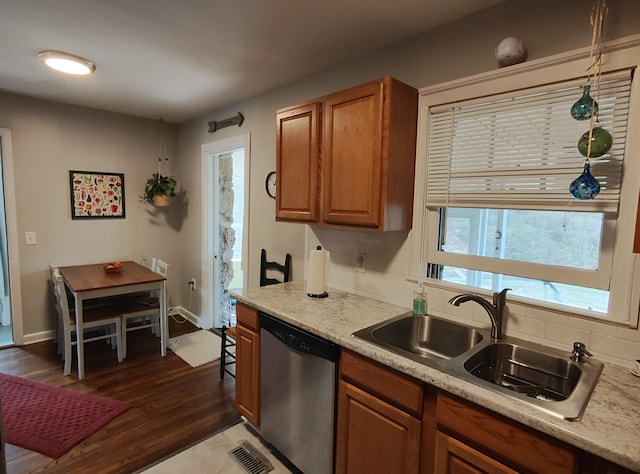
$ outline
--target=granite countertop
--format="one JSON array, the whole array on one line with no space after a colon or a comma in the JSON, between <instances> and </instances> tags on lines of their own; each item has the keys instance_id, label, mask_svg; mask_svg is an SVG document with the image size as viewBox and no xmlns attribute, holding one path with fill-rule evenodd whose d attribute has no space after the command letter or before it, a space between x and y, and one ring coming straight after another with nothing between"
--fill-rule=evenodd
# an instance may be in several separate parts
<instances>
[{"instance_id":1,"label":"granite countertop","mask_svg":"<svg viewBox=\"0 0 640 474\"><path fill-rule=\"evenodd\" d=\"M441 389L482 406L574 446L632 470L640 473L640 378L633 376L626 367L606 363L603 372L580 422L566 421L534 408L524 402L489 390L409 359L352 336L353 332L396 316L406 313L409 309L339 290L328 289L329 297L320 299L307 297L305 292L306 282L290 282L282 284L233 292L233 296L239 301L353 351Z\"/></svg>"}]
</instances>

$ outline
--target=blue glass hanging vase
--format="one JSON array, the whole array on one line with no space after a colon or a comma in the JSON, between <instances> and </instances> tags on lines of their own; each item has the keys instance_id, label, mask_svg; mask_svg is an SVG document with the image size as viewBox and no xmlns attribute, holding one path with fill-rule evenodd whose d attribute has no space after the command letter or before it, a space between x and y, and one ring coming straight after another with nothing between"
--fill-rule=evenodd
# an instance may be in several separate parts
<instances>
[{"instance_id":1,"label":"blue glass hanging vase","mask_svg":"<svg viewBox=\"0 0 640 474\"><path fill-rule=\"evenodd\" d=\"M598 115L599 108L598 104L590 95L590 84L583 86L583 95L571 108L571 116L577 120L588 120L594 115Z\"/></svg>"},{"instance_id":2,"label":"blue glass hanging vase","mask_svg":"<svg viewBox=\"0 0 640 474\"><path fill-rule=\"evenodd\" d=\"M590 132L588 131L583 134L578 143L578 150L584 157L591 158L600 157L609 151L612 145L612 136L608 131L600 127L594 127L591 134L591 146L589 151L589 138Z\"/></svg>"},{"instance_id":3,"label":"blue glass hanging vase","mask_svg":"<svg viewBox=\"0 0 640 474\"><path fill-rule=\"evenodd\" d=\"M583 173L570 184L569 191L573 198L580 200L586 200L595 198L599 193L600 189L600 185L597 179L592 176L590 172L590 164L588 160L584 166Z\"/></svg>"}]
</instances>

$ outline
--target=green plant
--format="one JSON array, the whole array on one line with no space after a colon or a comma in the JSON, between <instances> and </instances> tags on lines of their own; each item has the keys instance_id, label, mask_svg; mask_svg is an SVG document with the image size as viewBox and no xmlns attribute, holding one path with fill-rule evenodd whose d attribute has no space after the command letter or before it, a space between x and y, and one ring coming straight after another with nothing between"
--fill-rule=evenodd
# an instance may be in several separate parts
<instances>
[{"instance_id":1,"label":"green plant","mask_svg":"<svg viewBox=\"0 0 640 474\"><path fill-rule=\"evenodd\" d=\"M147 180L145 186L143 195L139 197L145 201L152 202L154 196L159 194L173 197L176 195L175 191L177 182L174 178L161 175L154 173L152 177Z\"/></svg>"}]
</instances>

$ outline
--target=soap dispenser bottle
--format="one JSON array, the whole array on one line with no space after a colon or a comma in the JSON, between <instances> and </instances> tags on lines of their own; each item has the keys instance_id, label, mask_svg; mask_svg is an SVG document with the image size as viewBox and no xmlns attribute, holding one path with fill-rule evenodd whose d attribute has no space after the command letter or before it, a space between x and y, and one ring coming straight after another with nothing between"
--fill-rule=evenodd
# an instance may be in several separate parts
<instances>
[{"instance_id":1,"label":"soap dispenser bottle","mask_svg":"<svg viewBox=\"0 0 640 474\"><path fill-rule=\"evenodd\" d=\"M425 316L427 312L427 303L426 294L424 289L421 285L419 288L413 292L413 316Z\"/></svg>"}]
</instances>

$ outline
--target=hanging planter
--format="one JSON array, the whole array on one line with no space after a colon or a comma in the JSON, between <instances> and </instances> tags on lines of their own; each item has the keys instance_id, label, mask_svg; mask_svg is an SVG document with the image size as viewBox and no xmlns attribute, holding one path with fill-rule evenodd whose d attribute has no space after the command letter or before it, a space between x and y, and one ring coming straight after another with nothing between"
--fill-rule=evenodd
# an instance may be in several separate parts
<instances>
[{"instance_id":1,"label":"hanging planter","mask_svg":"<svg viewBox=\"0 0 640 474\"><path fill-rule=\"evenodd\" d=\"M172 201L172 197L167 195L156 194L153 198L153 204L157 207L166 207L170 206Z\"/></svg>"},{"instance_id":2,"label":"hanging planter","mask_svg":"<svg viewBox=\"0 0 640 474\"><path fill-rule=\"evenodd\" d=\"M177 181L172 177L163 176L158 173L154 173L152 177L148 179L145 185L144 194L140 197L145 201L160 207L165 207L170 205L176 189Z\"/></svg>"},{"instance_id":3,"label":"hanging planter","mask_svg":"<svg viewBox=\"0 0 640 474\"><path fill-rule=\"evenodd\" d=\"M170 176L161 175L161 167L163 160L166 164L169 158L166 158L163 133L163 122L161 118L160 145L160 151L158 159L158 167L157 172L152 175L153 176L146 181L143 195L139 197L144 201L152 204L158 207L167 207L171 205L172 199L176 194L176 189L177 183L176 179Z\"/></svg>"}]
</instances>

